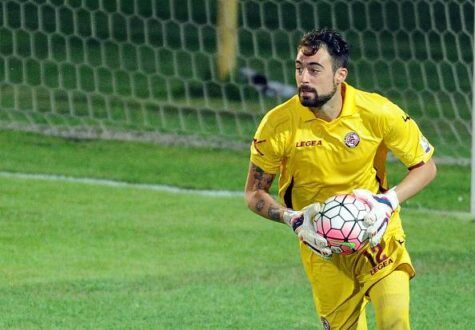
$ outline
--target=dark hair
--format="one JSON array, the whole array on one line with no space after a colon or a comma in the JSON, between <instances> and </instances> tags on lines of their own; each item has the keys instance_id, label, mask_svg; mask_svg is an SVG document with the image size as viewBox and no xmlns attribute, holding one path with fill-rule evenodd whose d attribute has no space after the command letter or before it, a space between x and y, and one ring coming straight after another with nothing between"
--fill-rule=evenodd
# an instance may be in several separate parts
<instances>
[{"instance_id":1,"label":"dark hair","mask_svg":"<svg viewBox=\"0 0 475 330\"><path fill-rule=\"evenodd\" d=\"M302 49L304 54L308 56L314 55L322 46L325 46L333 60L333 69L335 70L340 67L347 68L349 56L349 48L348 44L343 37L336 31L326 28L315 29L304 34L297 48L298 50Z\"/></svg>"}]
</instances>

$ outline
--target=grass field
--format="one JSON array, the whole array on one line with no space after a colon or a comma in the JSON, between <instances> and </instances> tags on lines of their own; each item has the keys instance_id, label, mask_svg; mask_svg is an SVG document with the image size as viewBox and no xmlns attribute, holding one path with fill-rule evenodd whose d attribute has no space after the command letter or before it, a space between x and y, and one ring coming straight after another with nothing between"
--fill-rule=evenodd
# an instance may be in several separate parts
<instances>
[{"instance_id":1,"label":"grass field","mask_svg":"<svg viewBox=\"0 0 475 330\"><path fill-rule=\"evenodd\" d=\"M166 184L186 188L242 191L247 173L249 155L247 151L226 150L192 149L182 146L171 147L141 143L126 143L118 141L105 141L72 139L66 140L34 134L0 130L0 170L15 172L57 174L79 177L105 178L129 182ZM469 212L470 184L470 168L466 166L457 166L439 165L439 173L434 182L424 191L424 195L418 195L406 203L408 207ZM388 167L390 184L394 184L407 173L405 168L396 163L390 163Z\"/></svg>"},{"instance_id":2,"label":"grass field","mask_svg":"<svg viewBox=\"0 0 475 330\"><path fill-rule=\"evenodd\" d=\"M248 211L242 198L202 196L194 193L169 193L142 189L2 176L0 182L1 239L0 328L31 329L67 328L82 329L224 329L313 329L318 321L313 309L310 289L299 261L297 243L287 228L262 219ZM247 166L247 153L217 150L172 148L140 143L68 140L0 130L0 172L42 173L118 180L133 183L167 184L188 188L241 191ZM475 222L468 214L469 168L440 166L438 180L402 212L409 246L418 275L412 282L412 324L414 329L471 329L474 321L475 266L473 262ZM392 164L391 169L399 177L404 171ZM423 211L415 209L417 205L425 207ZM370 310L370 325L374 328Z\"/></svg>"}]
</instances>

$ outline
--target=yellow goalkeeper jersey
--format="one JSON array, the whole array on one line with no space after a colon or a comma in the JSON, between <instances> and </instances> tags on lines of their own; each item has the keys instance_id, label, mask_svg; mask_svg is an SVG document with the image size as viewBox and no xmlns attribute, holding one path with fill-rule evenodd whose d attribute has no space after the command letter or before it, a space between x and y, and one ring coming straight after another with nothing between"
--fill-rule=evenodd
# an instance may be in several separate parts
<instances>
[{"instance_id":1,"label":"yellow goalkeeper jersey","mask_svg":"<svg viewBox=\"0 0 475 330\"><path fill-rule=\"evenodd\" d=\"M282 203L291 208L298 210L313 202L321 202L336 194L351 193L353 189L362 188L375 192L387 190L385 162L389 150L410 169L422 165L431 158L434 149L422 134L416 123L400 108L381 95L358 90L345 83L342 87L344 94L343 108L338 118L329 123L316 117L311 110L301 105L297 95L268 112L262 120L256 132L251 149L251 162L269 173L275 174L280 173L279 182L279 195Z\"/></svg>"}]
</instances>

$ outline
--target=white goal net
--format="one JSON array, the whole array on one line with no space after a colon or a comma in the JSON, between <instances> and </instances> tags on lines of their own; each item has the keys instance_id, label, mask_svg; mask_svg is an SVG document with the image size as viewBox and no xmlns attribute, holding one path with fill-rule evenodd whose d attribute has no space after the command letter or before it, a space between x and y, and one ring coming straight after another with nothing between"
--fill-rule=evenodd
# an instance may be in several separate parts
<instances>
[{"instance_id":1,"label":"white goal net","mask_svg":"<svg viewBox=\"0 0 475 330\"><path fill-rule=\"evenodd\" d=\"M183 141L190 144L198 143L213 146L247 147L260 116L293 93L294 77L293 66L297 43L304 32L315 27L331 27L340 31L351 44L350 71L349 82L362 89L380 92L395 101L417 120L425 134L437 148L439 155L455 161L467 161L470 157L473 64L474 4L473 0L388 0L384 1L368 0L328 1L238 0L236 65L227 79L219 79L216 66L218 43L218 0L2 0L0 4L0 123L2 127L73 136L152 139L160 141Z\"/></svg>"}]
</instances>

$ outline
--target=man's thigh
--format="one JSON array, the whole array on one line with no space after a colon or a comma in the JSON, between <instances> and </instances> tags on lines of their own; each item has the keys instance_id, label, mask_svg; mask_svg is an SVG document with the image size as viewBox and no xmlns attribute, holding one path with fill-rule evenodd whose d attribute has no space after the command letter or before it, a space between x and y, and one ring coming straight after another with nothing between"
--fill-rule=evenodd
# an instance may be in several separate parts
<instances>
[{"instance_id":1,"label":"man's thigh","mask_svg":"<svg viewBox=\"0 0 475 330\"><path fill-rule=\"evenodd\" d=\"M364 292L357 282L336 266L333 262L325 260L314 254L304 246L302 250L302 259L304 267L312 287L313 298L317 312L321 318L323 325L332 329L366 329L364 309L367 302Z\"/></svg>"}]
</instances>

